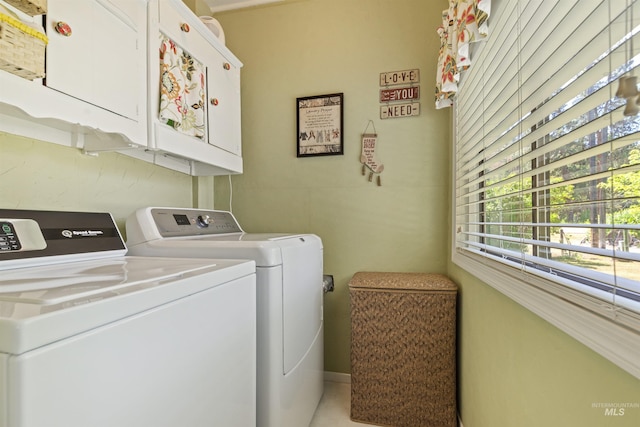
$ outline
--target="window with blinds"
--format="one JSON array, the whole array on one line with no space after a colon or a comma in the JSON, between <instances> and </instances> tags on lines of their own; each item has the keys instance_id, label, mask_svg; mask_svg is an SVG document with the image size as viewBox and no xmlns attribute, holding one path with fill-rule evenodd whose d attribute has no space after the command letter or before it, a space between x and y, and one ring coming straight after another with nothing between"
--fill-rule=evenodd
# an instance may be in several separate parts
<instances>
[{"instance_id":1,"label":"window with blinds","mask_svg":"<svg viewBox=\"0 0 640 427\"><path fill-rule=\"evenodd\" d=\"M640 313L640 102L635 75L640 75L640 0L493 0L489 36L474 48L471 67L462 74L455 102L454 197L454 261L541 315L640 378Z\"/></svg>"}]
</instances>

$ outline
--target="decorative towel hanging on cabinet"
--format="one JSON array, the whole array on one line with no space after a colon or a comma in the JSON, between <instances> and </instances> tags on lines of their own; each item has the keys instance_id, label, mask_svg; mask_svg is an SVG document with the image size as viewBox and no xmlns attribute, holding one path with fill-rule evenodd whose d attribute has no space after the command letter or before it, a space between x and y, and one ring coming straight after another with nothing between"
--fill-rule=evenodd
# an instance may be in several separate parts
<instances>
[{"instance_id":1,"label":"decorative towel hanging on cabinet","mask_svg":"<svg viewBox=\"0 0 640 427\"><path fill-rule=\"evenodd\" d=\"M161 78L159 116L161 121L181 132L201 139L205 139L205 67L180 47L172 40L161 34L160 57Z\"/></svg>"}]
</instances>

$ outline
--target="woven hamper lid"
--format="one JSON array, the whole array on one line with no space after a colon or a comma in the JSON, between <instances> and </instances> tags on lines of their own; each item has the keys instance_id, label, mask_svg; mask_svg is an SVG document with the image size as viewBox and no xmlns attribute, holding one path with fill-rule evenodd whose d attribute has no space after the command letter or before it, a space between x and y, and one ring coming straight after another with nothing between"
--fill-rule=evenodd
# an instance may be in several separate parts
<instances>
[{"instance_id":1,"label":"woven hamper lid","mask_svg":"<svg viewBox=\"0 0 640 427\"><path fill-rule=\"evenodd\" d=\"M356 272L349 283L350 288L389 290L435 291L441 291L457 292L457 286L446 276L441 274L427 273L407 273L385 272Z\"/></svg>"}]
</instances>

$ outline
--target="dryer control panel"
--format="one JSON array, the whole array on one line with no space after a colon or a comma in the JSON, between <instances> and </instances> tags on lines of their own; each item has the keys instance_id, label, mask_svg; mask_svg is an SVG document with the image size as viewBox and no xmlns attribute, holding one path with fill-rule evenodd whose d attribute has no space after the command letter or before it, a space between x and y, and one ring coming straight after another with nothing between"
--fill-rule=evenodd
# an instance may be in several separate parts
<instances>
[{"instance_id":1,"label":"dryer control panel","mask_svg":"<svg viewBox=\"0 0 640 427\"><path fill-rule=\"evenodd\" d=\"M232 213L228 211L189 209L157 208L152 208L151 215L154 223L158 231L162 237L192 236L199 235L210 235L236 233L242 233L243 231Z\"/></svg>"}]
</instances>

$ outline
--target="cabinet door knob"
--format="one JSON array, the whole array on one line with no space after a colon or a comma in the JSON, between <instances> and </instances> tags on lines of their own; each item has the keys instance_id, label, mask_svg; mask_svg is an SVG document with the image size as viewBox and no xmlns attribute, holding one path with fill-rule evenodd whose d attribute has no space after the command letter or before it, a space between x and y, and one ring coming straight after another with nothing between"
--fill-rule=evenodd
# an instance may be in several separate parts
<instances>
[{"instance_id":1,"label":"cabinet door knob","mask_svg":"<svg viewBox=\"0 0 640 427\"><path fill-rule=\"evenodd\" d=\"M187 23L183 23L180 25L180 29L184 32L190 32L190 27Z\"/></svg>"},{"instance_id":2,"label":"cabinet door knob","mask_svg":"<svg viewBox=\"0 0 640 427\"><path fill-rule=\"evenodd\" d=\"M231 67L230 63L226 62L223 64L223 68L226 70L230 70L231 68Z\"/></svg>"},{"instance_id":3,"label":"cabinet door knob","mask_svg":"<svg viewBox=\"0 0 640 427\"><path fill-rule=\"evenodd\" d=\"M67 37L71 36L72 32L70 25L62 21L60 21L55 23L54 28L54 29L57 33Z\"/></svg>"},{"instance_id":4,"label":"cabinet door knob","mask_svg":"<svg viewBox=\"0 0 640 427\"><path fill-rule=\"evenodd\" d=\"M210 101L211 105L216 106L219 104L219 100L216 98L211 98Z\"/></svg>"}]
</instances>

